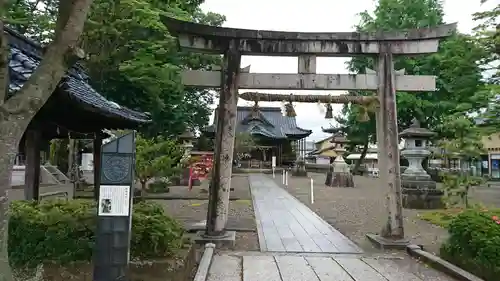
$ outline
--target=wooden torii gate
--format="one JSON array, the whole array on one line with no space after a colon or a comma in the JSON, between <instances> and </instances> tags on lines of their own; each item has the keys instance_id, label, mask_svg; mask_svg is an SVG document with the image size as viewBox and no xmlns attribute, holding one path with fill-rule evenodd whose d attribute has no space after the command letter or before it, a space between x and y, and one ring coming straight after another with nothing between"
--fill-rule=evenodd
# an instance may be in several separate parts
<instances>
[{"instance_id":1,"label":"wooden torii gate","mask_svg":"<svg viewBox=\"0 0 500 281\"><path fill-rule=\"evenodd\" d=\"M220 94L216 130L216 141L213 172L209 193L209 206L205 236L208 240L224 239L231 235L225 229L228 211L232 161L236 123L236 113L239 89L310 90L370 90L379 92L377 97L344 96L334 97L324 96L326 100L303 97L303 100L312 100L326 103L335 102L349 102L367 104L374 101L378 103L377 120L377 138L379 142L379 163L387 169L381 169L381 179L387 186L387 195L388 219L382 230L381 235L371 235L370 238L385 246L405 245L402 212L402 202L395 95L396 90L409 92L428 91L435 91L435 76L403 75L394 71L393 55L417 55L437 52L440 39L451 35L456 30L456 24L443 25L438 27L388 32L361 33L355 32L320 33L288 32L226 28L210 26L163 17L162 20L172 35L177 37L181 49L190 51L213 54L224 54L223 65L221 71L184 70L182 74L183 85L221 89ZM378 64L376 71L365 74L316 74L316 57L349 57L357 55L371 56L377 58ZM298 74L243 73L240 68L241 55L280 56L298 56ZM281 101L291 99L276 95L268 95L260 101L272 100ZM242 94L245 99L256 100L249 94Z\"/></svg>"}]
</instances>

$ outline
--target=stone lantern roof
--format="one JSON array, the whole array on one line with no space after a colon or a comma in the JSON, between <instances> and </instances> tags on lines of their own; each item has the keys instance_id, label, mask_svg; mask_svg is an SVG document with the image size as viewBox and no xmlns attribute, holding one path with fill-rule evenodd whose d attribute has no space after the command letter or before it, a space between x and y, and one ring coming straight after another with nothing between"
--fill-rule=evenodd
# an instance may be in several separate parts
<instances>
[{"instance_id":1,"label":"stone lantern roof","mask_svg":"<svg viewBox=\"0 0 500 281\"><path fill-rule=\"evenodd\" d=\"M326 133L334 134L338 133L341 129L341 128L332 127L328 128L325 128L321 127L322 131Z\"/></svg>"},{"instance_id":2,"label":"stone lantern roof","mask_svg":"<svg viewBox=\"0 0 500 281\"><path fill-rule=\"evenodd\" d=\"M195 136L192 131L188 130L186 130L183 134L179 135L179 137L178 138L182 140L191 140L195 139Z\"/></svg>"},{"instance_id":3,"label":"stone lantern roof","mask_svg":"<svg viewBox=\"0 0 500 281\"><path fill-rule=\"evenodd\" d=\"M341 133L338 133L334 135L331 141L333 143L340 144L344 144L349 142L345 136Z\"/></svg>"},{"instance_id":4,"label":"stone lantern roof","mask_svg":"<svg viewBox=\"0 0 500 281\"><path fill-rule=\"evenodd\" d=\"M326 128L328 129L322 128L323 133L324 132L333 134L332 139L331 137L330 143L338 144L342 144L350 142L349 141L342 132L341 133L342 128L337 128L334 127L330 128Z\"/></svg>"},{"instance_id":5,"label":"stone lantern roof","mask_svg":"<svg viewBox=\"0 0 500 281\"><path fill-rule=\"evenodd\" d=\"M420 126L420 122L415 118L414 118L410 127L402 131L399 135L400 137L405 138L428 138L432 137L437 134L436 133Z\"/></svg>"}]
</instances>

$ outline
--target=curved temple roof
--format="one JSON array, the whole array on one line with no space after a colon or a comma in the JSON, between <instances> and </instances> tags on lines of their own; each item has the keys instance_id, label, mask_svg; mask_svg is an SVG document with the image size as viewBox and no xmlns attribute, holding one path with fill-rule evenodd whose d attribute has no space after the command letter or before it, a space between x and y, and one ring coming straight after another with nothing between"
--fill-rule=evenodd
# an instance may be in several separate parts
<instances>
[{"instance_id":1,"label":"curved temple roof","mask_svg":"<svg viewBox=\"0 0 500 281\"><path fill-rule=\"evenodd\" d=\"M308 136L313 132L299 127L298 128L295 117L282 116L281 108L277 107L259 107L259 114L260 118L248 118L252 113L253 107L249 107L239 106L237 109L236 120L237 124L236 129L237 133L245 132L247 133L260 135L275 139L298 138L303 138ZM212 125L203 130L208 133L215 133L215 126ZM217 121L217 115L215 119Z\"/></svg>"},{"instance_id":2,"label":"curved temple roof","mask_svg":"<svg viewBox=\"0 0 500 281\"><path fill-rule=\"evenodd\" d=\"M423 40L443 38L451 35L456 29L456 23L441 25L437 27L429 28L411 29L396 31L373 32L369 33L365 32L289 32L281 31L259 30L243 29L218 27L189 22L163 16L162 20L172 34L176 35L181 33L188 34L206 36L212 36L224 38L245 39L292 40L334 40L357 41L390 41L413 40Z\"/></svg>"},{"instance_id":3,"label":"curved temple roof","mask_svg":"<svg viewBox=\"0 0 500 281\"><path fill-rule=\"evenodd\" d=\"M92 88L88 83L88 77L83 70L76 66L69 69L66 76L62 79L58 86L63 92L69 95L72 99L94 108L106 116L117 118L138 124L147 123L151 121L147 114L126 108L108 100ZM41 45L21 35L12 29L7 27L4 29L9 37L10 52L9 55L9 73L10 77L9 86L9 94L14 95L30 77L39 64L42 58L43 48Z\"/></svg>"}]
</instances>

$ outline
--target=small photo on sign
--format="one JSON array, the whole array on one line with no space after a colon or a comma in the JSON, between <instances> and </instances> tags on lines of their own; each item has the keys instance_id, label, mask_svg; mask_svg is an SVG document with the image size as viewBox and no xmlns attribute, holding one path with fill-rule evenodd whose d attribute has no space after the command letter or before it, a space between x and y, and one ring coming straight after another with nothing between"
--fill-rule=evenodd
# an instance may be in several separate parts
<instances>
[{"instance_id":1,"label":"small photo on sign","mask_svg":"<svg viewBox=\"0 0 500 281\"><path fill-rule=\"evenodd\" d=\"M130 205L131 197L130 186L117 186L101 185L99 191L99 206L98 215L103 216L128 216L130 212Z\"/></svg>"},{"instance_id":2,"label":"small photo on sign","mask_svg":"<svg viewBox=\"0 0 500 281\"><path fill-rule=\"evenodd\" d=\"M111 203L111 199L102 199L101 202L101 213L106 214L112 213L111 212L112 207Z\"/></svg>"}]
</instances>

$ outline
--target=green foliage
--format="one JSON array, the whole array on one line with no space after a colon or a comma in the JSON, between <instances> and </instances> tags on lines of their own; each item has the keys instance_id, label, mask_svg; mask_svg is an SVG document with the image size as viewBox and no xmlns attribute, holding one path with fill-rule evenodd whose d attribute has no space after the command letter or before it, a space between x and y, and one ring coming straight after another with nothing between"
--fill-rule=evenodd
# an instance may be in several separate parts
<instances>
[{"instance_id":1,"label":"green foliage","mask_svg":"<svg viewBox=\"0 0 500 281\"><path fill-rule=\"evenodd\" d=\"M367 153L369 143L374 143L377 141L376 136L376 119L373 111L367 111L365 107L353 104L343 106L342 115L335 118L340 125L344 134L346 135L349 142L348 151L358 153L357 148L360 144L364 147L360 150L361 156L355 163L352 169L352 173L357 174L361 171L361 165ZM361 117L365 115L369 116L367 120L361 120Z\"/></svg>"},{"instance_id":2,"label":"green foliage","mask_svg":"<svg viewBox=\"0 0 500 281\"><path fill-rule=\"evenodd\" d=\"M468 198L469 192L472 187L480 185L485 183L485 179L481 177L473 176L466 172L442 172L440 175L442 179L443 187L446 196L442 199L450 206L459 204L463 204L465 208L469 208L470 206Z\"/></svg>"},{"instance_id":3,"label":"green foliage","mask_svg":"<svg viewBox=\"0 0 500 281\"><path fill-rule=\"evenodd\" d=\"M58 6L59 1L53 0L7 0L7 13L6 18L7 24L33 40L40 42L46 43L52 39L54 32Z\"/></svg>"},{"instance_id":4,"label":"green foliage","mask_svg":"<svg viewBox=\"0 0 500 281\"><path fill-rule=\"evenodd\" d=\"M422 213L418 214L418 217L422 220L430 222L432 224L445 228L447 228L452 221L457 216L464 211L460 208L446 208L448 209L444 209L433 211L423 211Z\"/></svg>"},{"instance_id":5,"label":"green foliage","mask_svg":"<svg viewBox=\"0 0 500 281\"><path fill-rule=\"evenodd\" d=\"M441 132L442 139L437 145L444 150L447 157L454 157L454 155L459 155L464 158L470 158L474 159L480 157L480 155L486 152L481 141L482 131L479 127L476 126L473 120L462 114L456 114L445 117L442 124L438 128Z\"/></svg>"},{"instance_id":6,"label":"green foliage","mask_svg":"<svg viewBox=\"0 0 500 281\"><path fill-rule=\"evenodd\" d=\"M241 160L247 158L251 157L250 156L249 154L256 144L254 137L251 134L247 133L239 133L235 135L234 150L234 154L233 159L236 159Z\"/></svg>"},{"instance_id":7,"label":"green foliage","mask_svg":"<svg viewBox=\"0 0 500 281\"><path fill-rule=\"evenodd\" d=\"M209 138L203 134L201 134L197 139L194 145L194 150L201 151L213 151L214 149L214 140Z\"/></svg>"},{"instance_id":8,"label":"green foliage","mask_svg":"<svg viewBox=\"0 0 500 281\"><path fill-rule=\"evenodd\" d=\"M174 254L176 250L183 246L183 238L184 230L182 226L179 222L165 214L163 209L159 204L144 201L139 203L134 207L137 209L132 219L133 223L132 225L131 252L133 257L141 259L145 259L153 257L162 257Z\"/></svg>"},{"instance_id":9,"label":"green foliage","mask_svg":"<svg viewBox=\"0 0 500 281\"><path fill-rule=\"evenodd\" d=\"M178 165L184 154L184 150L175 140L165 139L160 136L155 138L145 138L139 135L136 137L136 167L135 165L136 176L143 185L149 180L153 178L169 178L177 174L180 170L180 166Z\"/></svg>"},{"instance_id":10,"label":"green foliage","mask_svg":"<svg viewBox=\"0 0 500 281\"><path fill-rule=\"evenodd\" d=\"M95 201L77 200L66 201L60 200L39 202L16 201L11 204L11 213L9 229L9 251L11 264L16 267L31 267L43 263L53 262L59 264L66 264L74 262L91 260L95 242L96 214ZM133 219L131 245L131 257L144 259L169 256L182 246L183 228L179 223L165 214L161 206L150 202L142 202L134 205L133 210Z\"/></svg>"},{"instance_id":11,"label":"green foliage","mask_svg":"<svg viewBox=\"0 0 500 281\"><path fill-rule=\"evenodd\" d=\"M83 44L90 57L86 64L94 85L102 94L123 105L150 112L154 123L140 131L147 136L163 135L169 137L180 134L188 128L198 128L207 125L210 112L209 106L213 101L213 97L209 90L184 87L180 79L180 71L184 69L205 69L214 64L220 64L220 56L179 52L176 39L170 36L160 19L161 14L183 19L215 25L221 25L225 18L219 15L211 13L205 14L191 1L177 1L173 2L137 0L120 1L116 3L103 0L99 0L94 3L83 37Z\"/></svg>"},{"instance_id":12,"label":"green foliage","mask_svg":"<svg viewBox=\"0 0 500 281\"><path fill-rule=\"evenodd\" d=\"M170 189L169 188L169 183L165 181L156 181L149 184L148 187L149 192L154 193L168 193Z\"/></svg>"},{"instance_id":13,"label":"green foliage","mask_svg":"<svg viewBox=\"0 0 500 281\"><path fill-rule=\"evenodd\" d=\"M494 1L481 0L482 3L493 4L492 8L490 10L486 10L474 14L474 19L478 22L478 26L474 29L476 40L483 46L487 53L486 57L480 61L481 68L484 70L487 84L482 91L494 97L494 100L489 104L487 109L482 115L484 122L483 126L486 134L498 133L500 126L499 118L500 114L500 107L498 104L498 95L500 95L500 65L498 61L500 58L500 2L495 5Z\"/></svg>"},{"instance_id":14,"label":"green foliage","mask_svg":"<svg viewBox=\"0 0 500 281\"><path fill-rule=\"evenodd\" d=\"M68 155L68 151L69 139L65 138L63 139L55 139L50 141L50 156L49 160L50 164L57 166L65 175L69 170Z\"/></svg>"},{"instance_id":15,"label":"green foliage","mask_svg":"<svg viewBox=\"0 0 500 281\"><path fill-rule=\"evenodd\" d=\"M448 137L438 142L438 146L445 152L442 156L448 158L460 158L466 160L478 159L485 151L481 139L480 129L467 117L462 115L453 115L445 118L441 128L442 135ZM480 177L471 176L469 171L442 171L440 175L442 179L447 201L447 203L454 205L461 202L467 209L469 206L468 195L471 187L484 183L484 178ZM454 199L459 198L458 202Z\"/></svg>"},{"instance_id":16,"label":"green foliage","mask_svg":"<svg viewBox=\"0 0 500 281\"><path fill-rule=\"evenodd\" d=\"M475 29L477 39L486 50L488 52L488 56L481 61L484 70L488 71L492 74L489 80L489 82L496 85L500 84L500 65L497 63L500 58L500 3L495 4L490 10L486 10L474 14L474 20L479 22ZM490 4L496 1L481 0L481 2ZM497 87L497 93L500 93L499 89Z\"/></svg>"},{"instance_id":17,"label":"green foliage","mask_svg":"<svg viewBox=\"0 0 500 281\"><path fill-rule=\"evenodd\" d=\"M405 129L410 125L413 118L417 118L423 126L441 133L437 128L445 117L458 112L462 113L473 112L486 104L489 98L489 93L482 91L481 68L475 63L486 56L484 49L472 37L462 34L456 34L450 38L442 41L438 53L425 56L407 57L395 57L395 70L404 69L407 75L437 75L437 92L410 93L402 92L397 93L397 112L399 131ZM361 22L356 28L360 31L393 30L436 26L443 23L443 8L440 0L380 0L373 14L366 12L361 13ZM374 118L371 114L370 122L364 123L357 120L361 109L358 105L345 106L345 117L340 118L344 126L350 127L354 134L354 139L364 136L372 141L376 138ZM355 57L348 64L350 71L357 73L365 73L365 68L376 69L375 59L367 57ZM363 91L354 94L361 95L373 95L373 93Z\"/></svg>"},{"instance_id":18,"label":"green foliage","mask_svg":"<svg viewBox=\"0 0 500 281\"><path fill-rule=\"evenodd\" d=\"M441 248L440 255L447 260L476 275L487 281L492 281L497 280L500 273L500 226L499 213L485 210L468 210L458 215L449 225L448 230L450 235L448 239Z\"/></svg>"}]
</instances>

